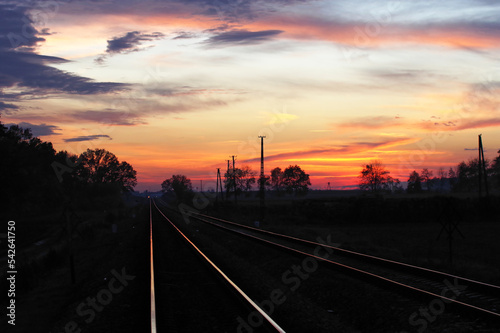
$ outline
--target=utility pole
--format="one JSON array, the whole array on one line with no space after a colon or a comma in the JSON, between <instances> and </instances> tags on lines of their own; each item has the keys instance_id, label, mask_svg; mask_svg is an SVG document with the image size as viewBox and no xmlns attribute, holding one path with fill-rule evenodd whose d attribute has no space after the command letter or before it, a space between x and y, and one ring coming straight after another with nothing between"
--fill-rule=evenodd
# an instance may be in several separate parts
<instances>
[{"instance_id":1,"label":"utility pole","mask_svg":"<svg viewBox=\"0 0 500 333\"><path fill-rule=\"evenodd\" d=\"M260 222L263 223L265 215L265 185L264 164L264 138L266 138L266 136L258 136L261 140L261 159L260 180Z\"/></svg>"},{"instance_id":2,"label":"utility pole","mask_svg":"<svg viewBox=\"0 0 500 333\"><path fill-rule=\"evenodd\" d=\"M227 170L226 175L227 179L226 190L226 199L230 198L229 197L229 195L231 184L230 171L230 160L226 160L227 164Z\"/></svg>"},{"instance_id":3,"label":"utility pole","mask_svg":"<svg viewBox=\"0 0 500 333\"><path fill-rule=\"evenodd\" d=\"M236 181L235 164L235 157L238 157L234 155L233 155L229 157L233 158L232 159L233 168L232 171L232 178L234 193L234 198L236 205L237 203L236 186Z\"/></svg>"},{"instance_id":4,"label":"utility pole","mask_svg":"<svg viewBox=\"0 0 500 333\"><path fill-rule=\"evenodd\" d=\"M222 181L220 173L220 168L217 168L217 173L216 190L216 202L218 201L219 193L219 185L220 187L220 195L222 200L223 198L223 194Z\"/></svg>"},{"instance_id":5,"label":"utility pole","mask_svg":"<svg viewBox=\"0 0 500 333\"><path fill-rule=\"evenodd\" d=\"M486 197L490 196L489 195L488 190L487 178L486 167L486 163L484 157L484 152L482 142L482 135L481 133L478 137L478 158L479 164L478 168L479 168L478 172L479 178L479 197L483 196L482 195L482 186L483 178L484 176L484 181Z\"/></svg>"}]
</instances>

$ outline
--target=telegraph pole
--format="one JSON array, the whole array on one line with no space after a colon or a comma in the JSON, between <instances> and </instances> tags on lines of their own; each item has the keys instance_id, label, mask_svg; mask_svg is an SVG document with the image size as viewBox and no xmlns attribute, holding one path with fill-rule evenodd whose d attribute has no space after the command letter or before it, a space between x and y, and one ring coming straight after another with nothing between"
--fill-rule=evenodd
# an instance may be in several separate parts
<instances>
[{"instance_id":1,"label":"telegraph pole","mask_svg":"<svg viewBox=\"0 0 500 333\"><path fill-rule=\"evenodd\" d=\"M222 200L223 198L223 193L222 182L220 172L220 168L217 168L217 172L216 189L216 202L218 202L219 194L219 186L220 188L220 195Z\"/></svg>"},{"instance_id":2,"label":"telegraph pole","mask_svg":"<svg viewBox=\"0 0 500 333\"><path fill-rule=\"evenodd\" d=\"M226 175L227 179L226 190L226 199L229 199L229 194L231 185L230 172L229 170L230 166L230 160L226 160L227 164L227 170Z\"/></svg>"},{"instance_id":3,"label":"telegraph pole","mask_svg":"<svg viewBox=\"0 0 500 333\"><path fill-rule=\"evenodd\" d=\"M266 136L258 136L261 140L261 159L260 180L260 220L261 224L264 220L265 210L265 185L264 164L264 138L266 138Z\"/></svg>"},{"instance_id":4,"label":"telegraph pole","mask_svg":"<svg viewBox=\"0 0 500 333\"><path fill-rule=\"evenodd\" d=\"M481 133L478 137L478 158L479 164L478 168L479 168L478 172L479 176L479 197L483 196L482 195L482 185L483 179L484 177L484 181L486 197L488 197L489 193L488 192L487 175L486 170L486 163L484 157L484 152L482 142L482 135Z\"/></svg>"},{"instance_id":5,"label":"telegraph pole","mask_svg":"<svg viewBox=\"0 0 500 333\"><path fill-rule=\"evenodd\" d=\"M236 185L236 181L235 164L235 157L238 157L234 155L233 155L229 157L233 158L232 159L233 168L232 171L232 177L234 193L234 199L236 204L237 204Z\"/></svg>"}]
</instances>

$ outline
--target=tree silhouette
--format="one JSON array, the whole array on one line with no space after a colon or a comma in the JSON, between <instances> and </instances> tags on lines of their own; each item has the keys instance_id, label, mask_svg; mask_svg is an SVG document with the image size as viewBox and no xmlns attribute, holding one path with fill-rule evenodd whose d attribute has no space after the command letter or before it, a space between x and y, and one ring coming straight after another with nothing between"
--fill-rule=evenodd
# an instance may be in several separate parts
<instances>
[{"instance_id":1,"label":"tree silhouette","mask_svg":"<svg viewBox=\"0 0 500 333\"><path fill-rule=\"evenodd\" d=\"M270 186L276 191L279 192L284 189L283 178L283 172L281 168L277 167L271 170L270 182Z\"/></svg>"},{"instance_id":2,"label":"tree silhouette","mask_svg":"<svg viewBox=\"0 0 500 333\"><path fill-rule=\"evenodd\" d=\"M191 180L184 175L173 175L171 178L164 180L161 185L163 193L175 193L176 197L179 202L186 201L192 197L192 185Z\"/></svg>"},{"instance_id":3,"label":"tree silhouette","mask_svg":"<svg viewBox=\"0 0 500 333\"><path fill-rule=\"evenodd\" d=\"M131 191L137 183L136 172L131 165L126 162L120 162L114 154L104 149L89 149L80 155L79 160L80 162L76 170L76 175L85 182L92 184L116 184L124 191Z\"/></svg>"},{"instance_id":4,"label":"tree silhouette","mask_svg":"<svg viewBox=\"0 0 500 333\"><path fill-rule=\"evenodd\" d=\"M409 176L407 184L407 192L410 193L419 193L423 190L421 185L422 181L421 175L420 177L419 173L414 170Z\"/></svg>"},{"instance_id":5,"label":"tree silhouette","mask_svg":"<svg viewBox=\"0 0 500 333\"><path fill-rule=\"evenodd\" d=\"M2 186L2 191L0 191L0 199L2 203L2 211L13 210L11 211L19 212L18 206L23 207L32 213L47 210L56 205L59 198L56 197L57 191L57 181L50 164L54 161L55 151L51 143L42 141L38 138L33 136L30 129L24 129L16 125L12 125L8 128L0 122L0 183ZM47 195L49 193L54 195Z\"/></svg>"},{"instance_id":6,"label":"tree silhouette","mask_svg":"<svg viewBox=\"0 0 500 333\"><path fill-rule=\"evenodd\" d=\"M456 187L458 182L457 171L452 167L450 167L448 171L448 176L451 190L455 190Z\"/></svg>"},{"instance_id":7,"label":"tree silhouette","mask_svg":"<svg viewBox=\"0 0 500 333\"><path fill-rule=\"evenodd\" d=\"M305 195L308 191L308 186L311 185L309 175L304 172L298 165L293 165L288 166L283 172L282 178L282 182L285 189L288 193L294 193L298 195Z\"/></svg>"},{"instance_id":8,"label":"tree silhouette","mask_svg":"<svg viewBox=\"0 0 500 333\"><path fill-rule=\"evenodd\" d=\"M0 183L5 190L0 192L0 199L3 208L0 213L14 212L18 214L36 214L50 212L56 209L60 209L64 202L70 200L83 206L96 195L115 199L123 191L130 191L136 184L136 172L128 163L119 161L113 154L104 150L88 150L79 156L63 151L56 153L51 143L43 141L33 136L30 129L24 129L16 125L12 125L8 128L0 122L0 178Z\"/></svg>"},{"instance_id":9,"label":"tree silhouette","mask_svg":"<svg viewBox=\"0 0 500 333\"><path fill-rule=\"evenodd\" d=\"M398 178L394 178L389 175L388 174L386 181L382 185L383 190L387 191L391 193L400 193L404 191L401 185L401 183L399 179Z\"/></svg>"},{"instance_id":10,"label":"tree silhouette","mask_svg":"<svg viewBox=\"0 0 500 333\"><path fill-rule=\"evenodd\" d=\"M230 169L229 172L226 172L225 177L224 184L228 193L232 190L233 192L236 191L236 195L243 193L248 193L256 182L256 177L257 173L245 164L242 168L235 168L235 170Z\"/></svg>"},{"instance_id":11,"label":"tree silhouette","mask_svg":"<svg viewBox=\"0 0 500 333\"><path fill-rule=\"evenodd\" d=\"M493 160L490 171L492 177L494 181L494 185L496 185L499 189L500 187L500 149L498 152L499 156L498 156Z\"/></svg>"},{"instance_id":12,"label":"tree silhouette","mask_svg":"<svg viewBox=\"0 0 500 333\"><path fill-rule=\"evenodd\" d=\"M236 168L236 185L237 191L242 192L249 192L252 188L253 186L256 182L256 177L257 173L250 168L251 167L245 165L240 169Z\"/></svg>"},{"instance_id":13,"label":"tree silhouette","mask_svg":"<svg viewBox=\"0 0 500 333\"><path fill-rule=\"evenodd\" d=\"M421 171L421 181L425 183L427 191L430 191L432 186L432 178L433 174L432 170L427 170L429 169L425 168Z\"/></svg>"},{"instance_id":14,"label":"tree silhouette","mask_svg":"<svg viewBox=\"0 0 500 333\"><path fill-rule=\"evenodd\" d=\"M453 189L458 192L468 192L477 191L478 187L479 171L480 163L478 158L473 158L475 159L470 159L467 163L463 161L458 164L456 174L456 182ZM487 160L485 160L487 175L492 169L489 167L491 163Z\"/></svg>"},{"instance_id":15,"label":"tree silhouette","mask_svg":"<svg viewBox=\"0 0 500 333\"><path fill-rule=\"evenodd\" d=\"M390 172L387 170L385 168L380 161L374 161L364 167L363 168L359 177L360 179L359 186L361 190L370 192L377 193L384 189L386 186Z\"/></svg>"},{"instance_id":16,"label":"tree silhouette","mask_svg":"<svg viewBox=\"0 0 500 333\"><path fill-rule=\"evenodd\" d=\"M445 169L442 167L441 166L438 170L439 188L440 192L441 190L442 192L445 187L445 182L447 177Z\"/></svg>"}]
</instances>

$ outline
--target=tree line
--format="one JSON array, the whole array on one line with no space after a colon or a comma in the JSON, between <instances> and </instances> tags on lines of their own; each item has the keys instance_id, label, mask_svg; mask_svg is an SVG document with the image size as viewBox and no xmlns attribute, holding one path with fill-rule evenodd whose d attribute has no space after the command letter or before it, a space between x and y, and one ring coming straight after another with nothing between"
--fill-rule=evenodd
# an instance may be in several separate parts
<instances>
[{"instance_id":1,"label":"tree line","mask_svg":"<svg viewBox=\"0 0 500 333\"><path fill-rule=\"evenodd\" d=\"M479 158L473 158L459 163L454 167L450 167L447 171L442 167L438 169L436 174L431 170L424 168L420 171L414 170L408 175L406 192L410 193L433 192L477 192L479 189L479 176L483 171ZM374 161L364 166L359 176L359 189L375 193L386 192L403 192L404 190L399 179L390 177L390 173L380 161ZM498 155L493 161L485 160L485 165L486 177L489 187L495 189L500 189L500 149Z\"/></svg>"},{"instance_id":2,"label":"tree line","mask_svg":"<svg viewBox=\"0 0 500 333\"><path fill-rule=\"evenodd\" d=\"M309 175L298 165L291 165L283 170L279 167L272 169L269 176L265 176L262 178L257 178L257 172L253 170L250 166L245 165L240 168L228 169L224 175L224 179L223 183L226 197L244 195L248 196L254 188L256 184L260 187L262 182L266 190L270 191L274 191L279 194L285 193L299 195L305 195L308 191L311 184ZM174 193L178 201L188 201L192 199L193 195L192 184L191 180L184 175L175 175L163 181L161 185L163 193Z\"/></svg>"},{"instance_id":3,"label":"tree line","mask_svg":"<svg viewBox=\"0 0 500 333\"><path fill-rule=\"evenodd\" d=\"M2 204L6 209L4 213L21 211L33 213L49 211L60 206L62 202L69 200L82 200L83 195L91 196L107 194L114 195L132 191L137 182L136 172L131 165L124 161L120 162L114 154L104 149L89 149L78 155L62 151L56 152L51 142L46 142L34 136L30 129L23 129L17 125L5 126L0 122L0 176L0 182L2 186L0 197Z\"/></svg>"}]
</instances>

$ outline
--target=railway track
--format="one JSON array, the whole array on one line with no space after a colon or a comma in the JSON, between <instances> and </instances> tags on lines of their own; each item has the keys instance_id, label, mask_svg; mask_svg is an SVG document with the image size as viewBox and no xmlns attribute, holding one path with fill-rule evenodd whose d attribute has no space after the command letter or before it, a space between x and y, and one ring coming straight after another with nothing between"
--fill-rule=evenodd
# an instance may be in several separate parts
<instances>
[{"instance_id":1,"label":"railway track","mask_svg":"<svg viewBox=\"0 0 500 333\"><path fill-rule=\"evenodd\" d=\"M345 273L377 284L394 291L415 297L425 302L430 302L439 307L443 305L459 313L481 318L490 322L500 323L500 287L466 278L399 262L351 251L323 243L314 242L247 226L199 213L191 213L193 217L202 222L224 230L295 254L307 256L331 266ZM329 258L324 258L326 253ZM323 256L318 255L323 252Z\"/></svg>"},{"instance_id":2,"label":"railway track","mask_svg":"<svg viewBox=\"0 0 500 333\"><path fill-rule=\"evenodd\" d=\"M151 198L150 203L151 269L151 332L243 332L248 331L242 318L247 318L249 313L255 312L260 314L258 327L252 327L252 332L285 332L278 324L247 295L193 243L160 209Z\"/></svg>"}]
</instances>

